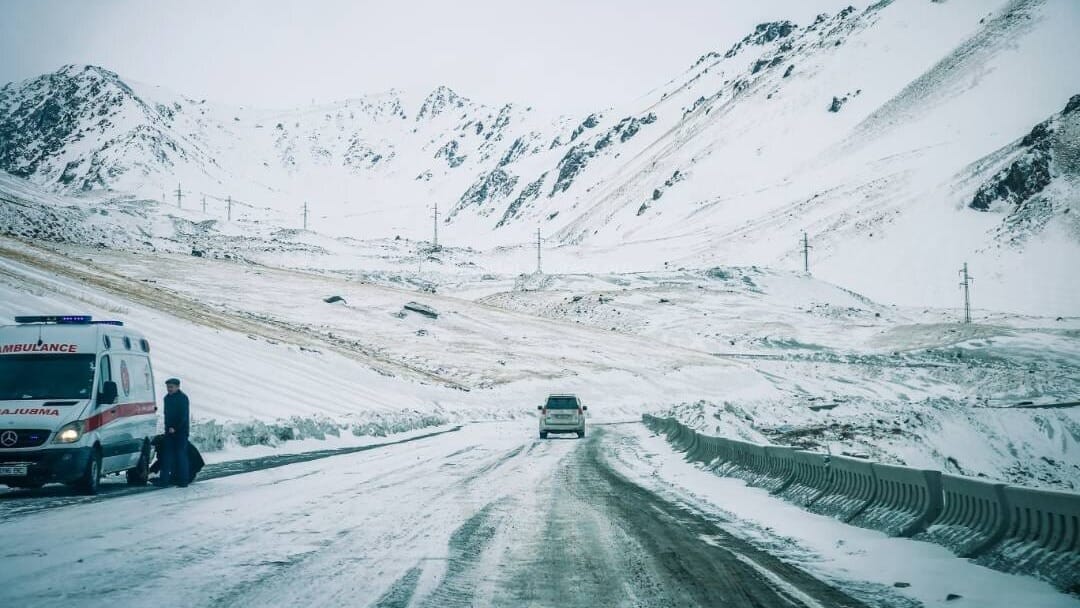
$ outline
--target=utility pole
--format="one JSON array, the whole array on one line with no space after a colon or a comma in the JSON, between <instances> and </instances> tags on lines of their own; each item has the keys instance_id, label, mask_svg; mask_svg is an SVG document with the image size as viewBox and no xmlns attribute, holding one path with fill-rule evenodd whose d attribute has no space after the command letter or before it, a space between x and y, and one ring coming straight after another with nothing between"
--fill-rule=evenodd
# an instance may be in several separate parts
<instances>
[{"instance_id":1,"label":"utility pole","mask_svg":"<svg viewBox=\"0 0 1080 608\"><path fill-rule=\"evenodd\" d=\"M182 208L182 194L181 185L179 181L176 191L177 205L178 208Z\"/></svg>"},{"instance_id":2,"label":"utility pole","mask_svg":"<svg viewBox=\"0 0 1080 608\"><path fill-rule=\"evenodd\" d=\"M803 243L802 243L804 262L804 272L809 274L808 255L808 251L812 247L808 245L808 240L807 233L803 230Z\"/></svg>"},{"instance_id":3,"label":"utility pole","mask_svg":"<svg viewBox=\"0 0 1080 608\"><path fill-rule=\"evenodd\" d=\"M305 200L303 207L303 226L304 230L307 230L308 220L308 205Z\"/></svg>"},{"instance_id":4,"label":"utility pole","mask_svg":"<svg viewBox=\"0 0 1080 608\"><path fill-rule=\"evenodd\" d=\"M436 201L434 207L434 223L433 244L432 251L439 251L438 236L438 206Z\"/></svg>"},{"instance_id":5,"label":"utility pole","mask_svg":"<svg viewBox=\"0 0 1080 608\"><path fill-rule=\"evenodd\" d=\"M231 212L232 204L231 195L229 195L227 199L227 220L231 222Z\"/></svg>"},{"instance_id":6,"label":"utility pole","mask_svg":"<svg viewBox=\"0 0 1080 608\"><path fill-rule=\"evenodd\" d=\"M536 274L542 274L541 255L541 233L540 228L537 228L537 239L536 243L537 249L537 267Z\"/></svg>"},{"instance_id":7,"label":"utility pole","mask_svg":"<svg viewBox=\"0 0 1080 608\"><path fill-rule=\"evenodd\" d=\"M970 299L970 285L974 279L968 273L968 266L966 261L960 271L961 280L960 285L964 292L964 324L971 324Z\"/></svg>"}]
</instances>

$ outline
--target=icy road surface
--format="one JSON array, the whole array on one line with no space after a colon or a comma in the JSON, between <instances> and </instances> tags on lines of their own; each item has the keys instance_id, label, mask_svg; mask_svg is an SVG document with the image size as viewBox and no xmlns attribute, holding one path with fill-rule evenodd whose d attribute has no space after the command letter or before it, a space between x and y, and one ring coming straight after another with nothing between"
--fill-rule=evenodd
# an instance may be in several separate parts
<instances>
[{"instance_id":1,"label":"icy road surface","mask_svg":"<svg viewBox=\"0 0 1080 608\"><path fill-rule=\"evenodd\" d=\"M435 437L196 483L187 489L152 490L6 516L0 524L4 568L0 569L0 605L7 606L439 606L759 606L830 607L915 604L881 584L835 579L829 584L796 566L786 543L738 533L739 524L695 497L684 500L673 486L656 480L660 470L675 464L701 474L688 464L674 462L640 424L592 426L587 439L538 439L531 424L477 424ZM1056 597L1033 582L1040 599ZM847 584L863 602L837 589ZM1057 596L1058 605L1071 605L1072 600ZM988 577L1015 578L986 571Z\"/></svg>"}]
</instances>

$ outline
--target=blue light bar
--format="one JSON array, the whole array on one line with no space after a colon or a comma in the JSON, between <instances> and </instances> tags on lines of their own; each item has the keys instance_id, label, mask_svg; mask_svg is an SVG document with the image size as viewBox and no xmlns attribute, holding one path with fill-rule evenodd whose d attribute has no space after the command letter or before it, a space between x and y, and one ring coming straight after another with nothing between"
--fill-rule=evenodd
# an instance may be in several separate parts
<instances>
[{"instance_id":1,"label":"blue light bar","mask_svg":"<svg viewBox=\"0 0 1080 608\"><path fill-rule=\"evenodd\" d=\"M89 315L47 315L43 316L15 316L14 321L19 324L38 323L73 324L90 324L93 318Z\"/></svg>"},{"instance_id":2,"label":"blue light bar","mask_svg":"<svg viewBox=\"0 0 1080 608\"><path fill-rule=\"evenodd\" d=\"M122 321L112 320L105 320L103 321L91 321L90 324L99 325L107 325L122 326L124 325Z\"/></svg>"}]
</instances>

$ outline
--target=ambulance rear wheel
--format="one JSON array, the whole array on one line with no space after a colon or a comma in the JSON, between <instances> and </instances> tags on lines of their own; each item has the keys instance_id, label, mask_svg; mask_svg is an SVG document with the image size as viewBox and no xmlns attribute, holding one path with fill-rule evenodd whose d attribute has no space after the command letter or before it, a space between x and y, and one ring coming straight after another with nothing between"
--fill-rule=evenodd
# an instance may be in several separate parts
<instances>
[{"instance_id":1,"label":"ambulance rear wheel","mask_svg":"<svg viewBox=\"0 0 1080 608\"><path fill-rule=\"evenodd\" d=\"M149 443L144 442L138 463L135 467L126 471L126 477L128 485L137 486L146 485L149 479L150 453L150 448Z\"/></svg>"},{"instance_id":2,"label":"ambulance rear wheel","mask_svg":"<svg viewBox=\"0 0 1080 608\"><path fill-rule=\"evenodd\" d=\"M78 481L76 486L81 493L92 495L97 494L100 487L101 475L101 460L102 460L100 448L95 447L88 461L82 477Z\"/></svg>"}]
</instances>

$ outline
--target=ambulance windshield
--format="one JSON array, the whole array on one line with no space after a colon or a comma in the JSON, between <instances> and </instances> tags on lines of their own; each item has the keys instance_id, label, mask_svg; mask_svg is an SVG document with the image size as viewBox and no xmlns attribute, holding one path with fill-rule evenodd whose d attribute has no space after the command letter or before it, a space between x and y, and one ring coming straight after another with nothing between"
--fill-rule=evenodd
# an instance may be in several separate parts
<instances>
[{"instance_id":1,"label":"ambulance windshield","mask_svg":"<svg viewBox=\"0 0 1080 608\"><path fill-rule=\"evenodd\" d=\"M0 400L81 399L91 398L94 376L94 356L89 354L57 355L8 355L0 356Z\"/></svg>"}]
</instances>

